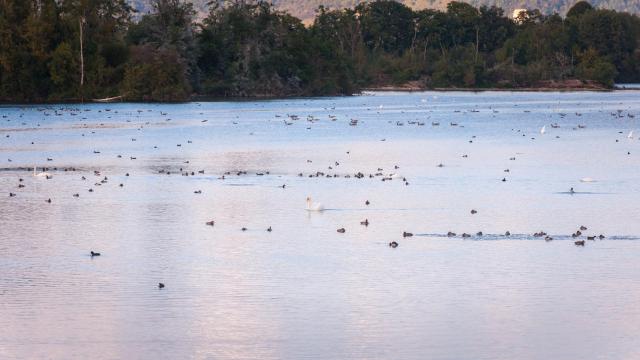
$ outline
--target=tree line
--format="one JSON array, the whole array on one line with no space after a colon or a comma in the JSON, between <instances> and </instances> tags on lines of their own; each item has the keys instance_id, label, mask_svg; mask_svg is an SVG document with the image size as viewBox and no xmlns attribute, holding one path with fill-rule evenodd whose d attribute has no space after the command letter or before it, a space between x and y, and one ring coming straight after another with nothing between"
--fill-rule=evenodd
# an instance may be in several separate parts
<instances>
[{"instance_id":1,"label":"tree line","mask_svg":"<svg viewBox=\"0 0 640 360\"><path fill-rule=\"evenodd\" d=\"M476 7L460 2L449 2L446 11L428 10L415 11L399 2L383 0L359 4L352 9L332 10L320 7L312 24L307 27L298 19L262 0L211 1L209 15L198 21L192 4L184 0L153 0L153 10L133 21L135 12L126 0L0 0L0 102L70 101L123 95L129 101L186 101L195 95L219 97L302 96L353 94L364 88L413 82L427 88L535 87L544 82L572 79L590 80L608 88L616 82L640 82L640 18L631 14L594 8L583 0L572 7L565 18L558 15L543 15L537 10L527 11L510 20L499 7Z\"/></svg>"}]
</instances>

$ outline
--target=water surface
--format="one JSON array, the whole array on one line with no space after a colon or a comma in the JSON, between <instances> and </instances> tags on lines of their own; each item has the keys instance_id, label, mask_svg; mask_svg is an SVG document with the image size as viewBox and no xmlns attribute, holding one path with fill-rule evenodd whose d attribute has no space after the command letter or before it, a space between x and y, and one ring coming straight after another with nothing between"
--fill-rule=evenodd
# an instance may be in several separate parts
<instances>
[{"instance_id":1,"label":"water surface","mask_svg":"<svg viewBox=\"0 0 640 360\"><path fill-rule=\"evenodd\" d=\"M90 105L0 106L0 358L78 358L345 359L629 359L640 358L640 269L639 265L640 141L628 137L640 112L639 91L605 93L369 93L358 97L176 104L94 104ZM576 247L572 235L582 224L587 228L581 237L604 234L607 238ZM304 210L307 195L328 210L313 214ZM32 167L48 167L51 179L33 176ZM540 230L550 234L552 242L531 235ZM89 257L90 250L102 252L100 257ZM404 230L416 235L403 239Z\"/></svg>"}]
</instances>

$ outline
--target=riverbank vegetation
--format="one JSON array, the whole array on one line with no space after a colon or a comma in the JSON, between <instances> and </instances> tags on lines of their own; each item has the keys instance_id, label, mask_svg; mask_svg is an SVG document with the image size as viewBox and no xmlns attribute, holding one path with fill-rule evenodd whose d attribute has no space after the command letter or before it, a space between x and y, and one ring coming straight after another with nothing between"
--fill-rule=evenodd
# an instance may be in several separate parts
<instances>
[{"instance_id":1,"label":"riverbank vegetation","mask_svg":"<svg viewBox=\"0 0 640 360\"><path fill-rule=\"evenodd\" d=\"M284 12L276 11L267 1L213 1L207 18L196 20L194 7L185 0L154 0L154 10L133 22L134 11L126 0L0 0L0 102L26 102L88 100L123 95L125 99L136 101L186 101L195 95L217 97L303 96L351 94L363 89L412 83L419 88L533 88L577 80L610 88L614 82L640 82L640 18L631 14L593 8L586 2L579 2L563 18L558 15L544 15L536 10L525 11L516 19L510 19L497 7L476 7L460 2L450 2L446 11L426 10L415 11L395 1L380 0L357 5L354 9L334 10L319 8L313 24L305 27L300 20Z\"/></svg>"}]
</instances>

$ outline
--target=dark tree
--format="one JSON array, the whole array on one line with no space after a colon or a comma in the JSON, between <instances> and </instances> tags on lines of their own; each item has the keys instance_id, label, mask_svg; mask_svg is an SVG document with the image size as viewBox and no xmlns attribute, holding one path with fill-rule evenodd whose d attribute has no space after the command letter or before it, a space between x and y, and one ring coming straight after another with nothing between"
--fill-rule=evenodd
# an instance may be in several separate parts
<instances>
[{"instance_id":1,"label":"dark tree","mask_svg":"<svg viewBox=\"0 0 640 360\"><path fill-rule=\"evenodd\" d=\"M592 5L587 1L579 1L571 7L571 8L567 13L567 18L579 17L590 11L594 10L593 9Z\"/></svg>"}]
</instances>

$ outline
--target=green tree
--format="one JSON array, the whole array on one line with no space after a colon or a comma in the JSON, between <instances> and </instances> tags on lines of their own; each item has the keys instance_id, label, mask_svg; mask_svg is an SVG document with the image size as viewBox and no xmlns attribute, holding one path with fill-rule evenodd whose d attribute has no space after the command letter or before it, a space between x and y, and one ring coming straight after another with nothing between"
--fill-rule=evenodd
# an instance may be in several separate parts
<instances>
[{"instance_id":1,"label":"green tree","mask_svg":"<svg viewBox=\"0 0 640 360\"><path fill-rule=\"evenodd\" d=\"M124 73L124 63L126 59L126 46L124 42L124 36L130 23L132 9L125 0L60 0L61 33L64 40L70 44L73 52L77 56L79 67L83 67L83 71L78 67L77 71L83 73L80 77L79 82L83 82L83 86L78 86L77 97L88 98L111 96L117 94L119 84ZM80 48L82 44L82 52Z\"/></svg>"},{"instance_id":2,"label":"green tree","mask_svg":"<svg viewBox=\"0 0 640 360\"><path fill-rule=\"evenodd\" d=\"M47 63L58 39L57 31L59 26L58 6L54 0L2 0L0 4L0 100L11 101L38 101L46 98L50 88Z\"/></svg>"},{"instance_id":3,"label":"green tree","mask_svg":"<svg viewBox=\"0 0 640 360\"><path fill-rule=\"evenodd\" d=\"M49 71L54 88L52 95L53 99L62 100L74 96L78 90L78 79L79 77L77 56L74 53L70 44L66 42L63 42L56 48L52 54L51 60L49 63Z\"/></svg>"},{"instance_id":4,"label":"green tree","mask_svg":"<svg viewBox=\"0 0 640 360\"><path fill-rule=\"evenodd\" d=\"M365 44L373 51L382 50L389 53L397 54L401 54L406 50L413 46L416 35L415 17L413 11L408 7L395 1L387 0L379 0L369 3L361 3L356 6L355 10L359 17L363 39Z\"/></svg>"},{"instance_id":5,"label":"green tree","mask_svg":"<svg viewBox=\"0 0 640 360\"><path fill-rule=\"evenodd\" d=\"M311 58L314 50L311 46L309 32L298 19L273 9L272 5L265 1L238 1L229 2L224 6L214 6L204 22L199 39L200 56L199 63L203 73L203 89L205 93L213 95L238 96L262 96L303 95L309 92L309 84L315 75Z\"/></svg>"},{"instance_id":6,"label":"green tree","mask_svg":"<svg viewBox=\"0 0 640 360\"><path fill-rule=\"evenodd\" d=\"M310 58L313 64L314 75L310 85L312 93L351 94L358 88L357 79L365 77L366 51L360 30L360 26L353 10L339 10L327 11L324 7L320 7L313 25L310 29L311 48L314 54Z\"/></svg>"},{"instance_id":7,"label":"green tree","mask_svg":"<svg viewBox=\"0 0 640 360\"><path fill-rule=\"evenodd\" d=\"M504 15L504 11L500 8L493 6L489 7L483 6L479 8L478 31L478 36L479 50L486 53L492 52L503 46L505 41L511 37L512 37L515 31L515 24L508 18Z\"/></svg>"},{"instance_id":8,"label":"green tree","mask_svg":"<svg viewBox=\"0 0 640 360\"><path fill-rule=\"evenodd\" d=\"M585 50L590 48L595 49L600 56L607 59L610 62L619 70L622 78L634 77L635 69L627 69L625 65L633 55L638 46L639 39L639 21L637 17L622 13L606 10L594 10L586 13L581 16L578 21L578 42L580 49Z\"/></svg>"},{"instance_id":9,"label":"green tree","mask_svg":"<svg viewBox=\"0 0 640 360\"><path fill-rule=\"evenodd\" d=\"M138 101L158 101L165 102L186 101L191 94L191 88L185 77L184 65L180 60L180 56L175 49L158 49L150 45L133 46L131 59L126 68L126 73L122 85L122 91L128 99Z\"/></svg>"},{"instance_id":10,"label":"green tree","mask_svg":"<svg viewBox=\"0 0 640 360\"><path fill-rule=\"evenodd\" d=\"M191 3L180 0L154 0L153 5L154 12L143 16L138 23L130 26L126 38L132 52L132 57L126 68L124 83L122 88L128 98L158 101L175 101L187 99L193 89L199 86L199 70L197 66L197 48L195 40L194 20L195 12ZM145 77L149 79L146 84L139 84Z\"/></svg>"},{"instance_id":11,"label":"green tree","mask_svg":"<svg viewBox=\"0 0 640 360\"><path fill-rule=\"evenodd\" d=\"M593 10L593 8L591 4L587 1L577 1L579 2L575 3L567 13L566 17L568 18L572 18L581 16L588 12Z\"/></svg>"},{"instance_id":12,"label":"green tree","mask_svg":"<svg viewBox=\"0 0 640 360\"><path fill-rule=\"evenodd\" d=\"M610 87L614 85L614 80L617 75L616 69L614 65L606 60L600 57L597 50L589 47L581 56L581 60L577 68L576 75L583 80L590 80L598 82L606 86Z\"/></svg>"},{"instance_id":13,"label":"green tree","mask_svg":"<svg viewBox=\"0 0 640 360\"><path fill-rule=\"evenodd\" d=\"M479 10L467 3L452 1L447 6L447 32L450 38L450 43L452 46L463 45L470 43L476 44L476 50L478 49L480 25Z\"/></svg>"}]
</instances>

